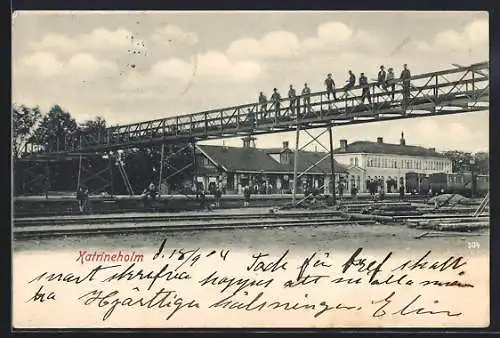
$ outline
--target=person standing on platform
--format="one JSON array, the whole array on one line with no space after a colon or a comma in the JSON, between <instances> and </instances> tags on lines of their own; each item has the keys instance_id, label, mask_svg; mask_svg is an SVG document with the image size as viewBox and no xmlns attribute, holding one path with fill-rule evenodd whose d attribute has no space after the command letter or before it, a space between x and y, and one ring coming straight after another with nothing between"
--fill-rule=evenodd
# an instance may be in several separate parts
<instances>
[{"instance_id":1,"label":"person standing on platform","mask_svg":"<svg viewBox=\"0 0 500 338\"><path fill-rule=\"evenodd\" d=\"M271 100L275 109L275 117L278 119L280 116L280 103L281 97L277 90L277 88L273 88L273 93L271 97Z\"/></svg>"},{"instance_id":2,"label":"person standing on platform","mask_svg":"<svg viewBox=\"0 0 500 338\"><path fill-rule=\"evenodd\" d=\"M383 65L381 65L378 73L377 80L378 81L377 85L379 88L386 89L386 73Z\"/></svg>"},{"instance_id":3,"label":"person standing on platform","mask_svg":"<svg viewBox=\"0 0 500 338\"><path fill-rule=\"evenodd\" d=\"M393 69L391 66L388 70L386 78L385 89L386 89L390 88L391 96L391 100L394 101L395 90L394 75Z\"/></svg>"},{"instance_id":4,"label":"person standing on platform","mask_svg":"<svg viewBox=\"0 0 500 338\"><path fill-rule=\"evenodd\" d=\"M399 190L399 197L402 202L404 199L405 193L405 189L403 185L400 185Z\"/></svg>"},{"instance_id":5,"label":"person standing on platform","mask_svg":"<svg viewBox=\"0 0 500 338\"><path fill-rule=\"evenodd\" d=\"M88 189L86 189L81 186L80 186L78 190L76 195L79 207L79 211L82 213L86 212L89 197L88 194Z\"/></svg>"},{"instance_id":6,"label":"person standing on platform","mask_svg":"<svg viewBox=\"0 0 500 338\"><path fill-rule=\"evenodd\" d=\"M261 90L259 97L259 101L260 111L261 114L265 114L267 111L267 98L263 93Z\"/></svg>"},{"instance_id":7,"label":"person standing on platform","mask_svg":"<svg viewBox=\"0 0 500 338\"><path fill-rule=\"evenodd\" d=\"M298 100L297 99L296 92L292 85L290 85L289 88L288 94L288 98L290 99L289 103L289 107L292 114L295 114L296 110L297 110L300 103L297 103Z\"/></svg>"},{"instance_id":8,"label":"person standing on platform","mask_svg":"<svg viewBox=\"0 0 500 338\"><path fill-rule=\"evenodd\" d=\"M303 102L304 104L304 113L311 113L311 107L310 98L311 92L309 87L308 86L306 82L302 91Z\"/></svg>"},{"instance_id":9,"label":"person standing on platform","mask_svg":"<svg viewBox=\"0 0 500 338\"><path fill-rule=\"evenodd\" d=\"M244 207L249 207L249 204L251 196L251 192L249 186L245 186L244 191L243 189L244 199Z\"/></svg>"},{"instance_id":10,"label":"person standing on platform","mask_svg":"<svg viewBox=\"0 0 500 338\"><path fill-rule=\"evenodd\" d=\"M330 100L330 95L331 93L335 102L337 100L335 92L335 83L332 77L332 74L328 74L326 80L325 78L325 83L327 94L328 100Z\"/></svg>"},{"instance_id":11,"label":"person standing on platform","mask_svg":"<svg viewBox=\"0 0 500 338\"><path fill-rule=\"evenodd\" d=\"M361 73L360 76L359 80L359 84L362 88L362 97L361 99L363 104L365 101L365 99L368 99L368 103L371 104L371 96L367 78L364 74L365 73Z\"/></svg>"},{"instance_id":12,"label":"person standing on platform","mask_svg":"<svg viewBox=\"0 0 500 338\"><path fill-rule=\"evenodd\" d=\"M216 207L219 208L221 207L222 191L221 186L219 185L217 185L216 192L215 191L216 203Z\"/></svg>"},{"instance_id":13,"label":"person standing on platform","mask_svg":"<svg viewBox=\"0 0 500 338\"><path fill-rule=\"evenodd\" d=\"M402 80L403 94L403 106L405 110L408 105L410 96L410 85L411 85L410 81L411 75L410 71L407 67L407 64L404 64L403 67L400 78Z\"/></svg>"}]
</instances>

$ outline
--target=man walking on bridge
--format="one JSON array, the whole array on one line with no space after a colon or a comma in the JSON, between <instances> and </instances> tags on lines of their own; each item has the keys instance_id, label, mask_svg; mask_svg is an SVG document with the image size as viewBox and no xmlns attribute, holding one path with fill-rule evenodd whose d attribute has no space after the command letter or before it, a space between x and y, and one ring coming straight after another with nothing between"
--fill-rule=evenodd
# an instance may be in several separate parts
<instances>
[{"instance_id":1,"label":"man walking on bridge","mask_svg":"<svg viewBox=\"0 0 500 338\"><path fill-rule=\"evenodd\" d=\"M371 104L371 96L367 78L364 74L365 73L361 73L360 76L359 80L359 84L362 88L362 103L366 102L365 101L365 99L368 99L368 103Z\"/></svg>"},{"instance_id":2,"label":"man walking on bridge","mask_svg":"<svg viewBox=\"0 0 500 338\"><path fill-rule=\"evenodd\" d=\"M335 101L337 100L335 92L335 83L332 77L332 74L328 74L326 80L325 78L325 83L327 94L328 100L330 100L330 93L332 94L333 98Z\"/></svg>"},{"instance_id":3,"label":"man walking on bridge","mask_svg":"<svg viewBox=\"0 0 500 338\"><path fill-rule=\"evenodd\" d=\"M302 91L303 102L304 104L304 112L305 114L307 109L307 113L311 113L310 95L311 93L310 89L307 84L306 82Z\"/></svg>"},{"instance_id":4,"label":"man walking on bridge","mask_svg":"<svg viewBox=\"0 0 500 338\"><path fill-rule=\"evenodd\" d=\"M404 64L403 67L400 78L402 80L403 94L403 106L405 110L406 110L410 96L410 82L411 74L409 69L407 68L407 64Z\"/></svg>"},{"instance_id":5,"label":"man walking on bridge","mask_svg":"<svg viewBox=\"0 0 500 338\"><path fill-rule=\"evenodd\" d=\"M261 90L259 97L260 112L261 114L265 114L267 111L267 98L263 93Z\"/></svg>"},{"instance_id":6,"label":"man walking on bridge","mask_svg":"<svg viewBox=\"0 0 500 338\"><path fill-rule=\"evenodd\" d=\"M388 70L387 74L385 87L386 89L389 88L391 89L391 100L394 101L394 94L395 90L394 75L393 69L391 66Z\"/></svg>"},{"instance_id":7,"label":"man walking on bridge","mask_svg":"<svg viewBox=\"0 0 500 338\"><path fill-rule=\"evenodd\" d=\"M275 107L275 117L277 120L280 116L280 103L281 97L277 90L277 88L273 88L273 93L271 97L271 101L273 102L273 106Z\"/></svg>"},{"instance_id":8,"label":"man walking on bridge","mask_svg":"<svg viewBox=\"0 0 500 338\"><path fill-rule=\"evenodd\" d=\"M385 91L386 87L386 73L383 65L380 66L380 70L378 73L377 81L378 81L377 85L380 89L381 86Z\"/></svg>"}]
</instances>

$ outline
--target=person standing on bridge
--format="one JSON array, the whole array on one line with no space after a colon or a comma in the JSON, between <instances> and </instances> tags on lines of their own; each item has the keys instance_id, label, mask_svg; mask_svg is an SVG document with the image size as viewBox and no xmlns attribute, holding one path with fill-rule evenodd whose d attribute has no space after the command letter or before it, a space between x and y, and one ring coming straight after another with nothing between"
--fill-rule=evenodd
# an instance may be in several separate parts
<instances>
[{"instance_id":1,"label":"person standing on bridge","mask_svg":"<svg viewBox=\"0 0 500 338\"><path fill-rule=\"evenodd\" d=\"M290 110L293 115L297 109L297 113L298 112L298 108L300 105L297 98L295 88L294 90L293 85L290 85L289 87L288 96L290 100L289 105Z\"/></svg>"},{"instance_id":2,"label":"person standing on bridge","mask_svg":"<svg viewBox=\"0 0 500 338\"><path fill-rule=\"evenodd\" d=\"M265 115L265 114L267 111L267 98L263 93L261 90L259 97L260 113Z\"/></svg>"},{"instance_id":3,"label":"person standing on bridge","mask_svg":"<svg viewBox=\"0 0 500 338\"><path fill-rule=\"evenodd\" d=\"M407 67L407 64L404 64L403 67L400 78L402 80L403 94L403 106L405 110L407 106L409 101L410 95L410 81L411 75L410 71Z\"/></svg>"},{"instance_id":4,"label":"person standing on bridge","mask_svg":"<svg viewBox=\"0 0 500 338\"><path fill-rule=\"evenodd\" d=\"M304 83L304 87L302 91L302 94L304 106L304 113L311 113L311 106L310 99L311 91L307 84L308 83Z\"/></svg>"},{"instance_id":5,"label":"person standing on bridge","mask_svg":"<svg viewBox=\"0 0 500 338\"><path fill-rule=\"evenodd\" d=\"M377 85L380 89L381 86L385 91L386 87L386 73L383 65L381 65L378 73L377 80L378 81Z\"/></svg>"},{"instance_id":6,"label":"person standing on bridge","mask_svg":"<svg viewBox=\"0 0 500 338\"><path fill-rule=\"evenodd\" d=\"M391 100L394 101L395 84L394 81L394 72L392 67L391 66L388 70L386 79L385 84L385 89L386 89L390 88L391 94Z\"/></svg>"},{"instance_id":7,"label":"person standing on bridge","mask_svg":"<svg viewBox=\"0 0 500 338\"><path fill-rule=\"evenodd\" d=\"M344 87L345 92L346 91L351 89L355 86L356 78L352 70L350 70L348 71L349 77L350 78L346 81L347 83ZM346 93L347 95L347 92Z\"/></svg>"},{"instance_id":8,"label":"person standing on bridge","mask_svg":"<svg viewBox=\"0 0 500 338\"><path fill-rule=\"evenodd\" d=\"M330 95L331 93L335 102L337 100L335 92L335 83L332 77L332 75L333 74L329 73L326 78L324 83L325 83L327 94L328 100L330 100Z\"/></svg>"},{"instance_id":9,"label":"person standing on bridge","mask_svg":"<svg viewBox=\"0 0 500 338\"><path fill-rule=\"evenodd\" d=\"M277 88L273 88L273 93L271 97L271 101L273 102L273 106L275 107L275 117L277 120L280 116L280 103L281 97L277 90Z\"/></svg>"},{"instance_id":10,"label":"person standing on bridge","mask_svg":"<svg viewBox=\"0 0 500 338\"><path fill-rule=\"evenodd\" d=\"M359 80L359 84L362 88L362 97L361 99L363 104L365 101L365 99L368 99L368 103L371 104L371 96L367 78L364 74L365 73L361 73L360 76Z\"/></svg>"}]
</instances>

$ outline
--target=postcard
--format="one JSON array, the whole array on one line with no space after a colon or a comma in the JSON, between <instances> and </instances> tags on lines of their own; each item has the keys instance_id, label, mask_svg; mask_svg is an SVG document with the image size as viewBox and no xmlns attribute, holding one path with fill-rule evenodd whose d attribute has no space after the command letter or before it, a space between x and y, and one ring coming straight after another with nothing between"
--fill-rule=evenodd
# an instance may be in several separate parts
<instances>
[{"instance_id":1,"label":"postcard","mask_svg":"<svg viewBox=\"0 0 500 338\"><path fill-rule=\"evenodd\" d=\"M17 329L62 328L482 328L490 326L489 261L489 21L488 12L200 11L49 11L19 11L13 13L12 99L13 231L12 326Z\"/></svg>"}]
</instances>

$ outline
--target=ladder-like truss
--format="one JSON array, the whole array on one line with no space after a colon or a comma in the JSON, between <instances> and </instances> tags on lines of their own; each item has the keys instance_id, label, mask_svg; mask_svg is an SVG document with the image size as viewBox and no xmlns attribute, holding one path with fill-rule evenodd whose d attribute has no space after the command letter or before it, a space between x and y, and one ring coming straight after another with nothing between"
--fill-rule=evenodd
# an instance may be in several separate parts
<instances>
[{"instance_id":1,"label":"ladder-like truss","mask_svg":"<svg viewBox=\"0 0 500 338\"><path fill-rule=\"evenodd\" d=\"M282 99L278 104L269 103L264 107L258 103L254 103L203 112L108 128L103 131L77 134L67 137L63 145L47 145L42 147L35 145L26 145L25 153L66 153L86 151L99 151L128 148L136 146L169 143L182 143L252 134L265 134L296 130L298 124L301 130L341 125L415 117L453 114L489 109L489 64L485 62L465 67L455 66L455 68L413 76L409 92L404 93L400 80L396 80L394 93L391 86L385 89L374 82L369 85L372 104L362 103L362 89L359 85L350 89L336 88L337 101L329 100L326 92L311 93L307 102L300 96L291 106L289 98Z\"/></svg>"}]
</instances>

